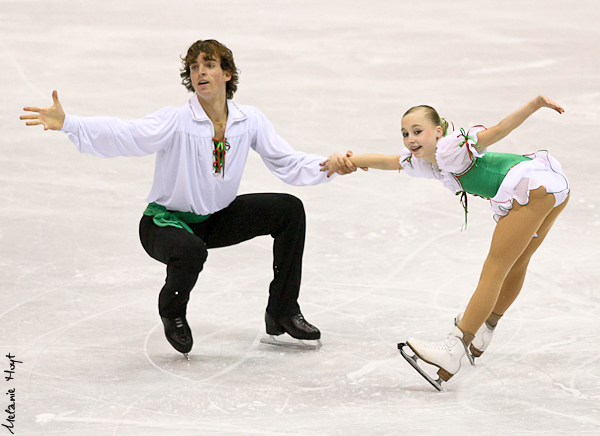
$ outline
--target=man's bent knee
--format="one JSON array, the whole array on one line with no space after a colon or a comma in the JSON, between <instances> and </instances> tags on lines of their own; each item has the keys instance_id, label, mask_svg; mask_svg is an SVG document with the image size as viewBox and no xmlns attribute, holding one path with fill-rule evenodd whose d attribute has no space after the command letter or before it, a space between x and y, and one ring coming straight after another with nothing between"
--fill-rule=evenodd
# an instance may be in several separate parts
<instances>
[{"instance_id":1,"label":"man's bent knee","mask_svg":"<svg viewBox=\"0 0 600 436\"><path fill-rule=\"evenodd\" d=\"M197 273L201 272L208 256L208 252L206 249L202 250L197 249L193 250L187 250L183 249L176 252L169 256L168 265L183 271L191 273Z\"/></svg>"}]
</instances>

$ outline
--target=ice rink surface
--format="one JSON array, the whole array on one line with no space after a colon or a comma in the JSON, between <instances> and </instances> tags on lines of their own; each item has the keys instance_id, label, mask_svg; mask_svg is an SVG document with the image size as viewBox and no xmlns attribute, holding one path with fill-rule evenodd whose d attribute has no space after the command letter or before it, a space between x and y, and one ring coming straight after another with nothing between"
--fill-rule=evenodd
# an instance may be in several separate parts
<instances>
[{"instance_id":1,"label":"ice rink surface","mask_svg":"<svg viewBox=\"0 0 600 436\"><path fill-rule=\"evenodd\" d=\"M11 401L16 400L13 432L17 435L155 436L232 435L600 435L600 332L599 255L600 7L597 0L445 1L195 1L1 0L0 5L1 104L0 109L0 372L0 434L9 435ZM216 38L233 50L241 76L236 102L258 106L295 149L326 156L337 151L397 153L401 148L400 119L406 108L429 103L458 127L494 123L538 94L545 93L565 107L564 115L542 109L493 149L521 154L547 148L561 163L572 184L571 202L532 261L523 293L499 325L492 345L475 368L464 366L441 394L433 390L400 356L395 345L413 335L428 341L443 339L474 290L495 224L486 200L470 198L468 228L458 199L438 183L391 172L359 172L316 187L291 187L273 176L255 153L251 153L240 192L288 192L302 198L309 218L300 304L307 319L323 331L323 347L318 351L293 351L260 344L271 266L271 238L263 237L234 247L212 250L191 298L187 315L196 340L189 363L165 341L157 309L157 296L164 280L164 266L148 257L138 241L137 227L153 177L154 157L102 159L78 153L64 133L26 127L19 119L23 106L49 106L55 88L67 113L136 119L165 106L179 106L190 98L179 78L180 57L195 40ZM8 354L18 361L12 374Z\"/></svg>"}]
</instances>

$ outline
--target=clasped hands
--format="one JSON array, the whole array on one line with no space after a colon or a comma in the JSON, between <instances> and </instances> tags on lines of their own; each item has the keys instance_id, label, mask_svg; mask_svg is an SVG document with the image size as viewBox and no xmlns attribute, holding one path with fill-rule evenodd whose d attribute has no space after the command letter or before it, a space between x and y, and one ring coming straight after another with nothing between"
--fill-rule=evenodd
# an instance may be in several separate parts
<instances>
[{"instance_id":1,"label":"clasped hands","mask_svg":"<svg viewBox=\"0 0 600 436\"><path fill-rule=\"evenodd\" d=\"M353 154L352 151L348 151L345 156L339 153L335 153L331 155L328 159L320 164L321 168L320 172L328 172L327 177L331 177L335 173L342 175L349 174L356 171L359 168L355 165L354 165L350 158ZM367 172L368 168L361 168Z\"/></svg>"}]
</instances>

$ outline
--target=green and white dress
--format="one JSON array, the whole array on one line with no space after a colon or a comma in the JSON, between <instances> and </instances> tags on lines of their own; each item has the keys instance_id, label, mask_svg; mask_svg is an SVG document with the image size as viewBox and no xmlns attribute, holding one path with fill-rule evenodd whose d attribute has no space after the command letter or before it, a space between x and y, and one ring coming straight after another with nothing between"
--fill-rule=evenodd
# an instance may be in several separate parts
<instances>
[{"instance_id":1,"label":"green and white dress","mask_svg":"<svg viewBox=\"0 0 600 436\"><path fill-rule=\"evenodd\" d=\"M457 194L463 194L463 204L466 212L466 193L489 199L495 220L509 213L515 200L521 205L526 205L529 200L529 192L543 186L548 193L552 193L555 198L555 207L563 203L569 194L569 183L559 162L544 150L525 155L489 152L485 149L480 151L476 149L477 134L486 128L482 126L476 126L466 132L462 129L452 132L438 141L436 153L437 167L424 159L414 157L408 149L404 148L401 153L400 166L410 176L436 179L440 181L449 189Z\"/></svg>"}]
</instances>

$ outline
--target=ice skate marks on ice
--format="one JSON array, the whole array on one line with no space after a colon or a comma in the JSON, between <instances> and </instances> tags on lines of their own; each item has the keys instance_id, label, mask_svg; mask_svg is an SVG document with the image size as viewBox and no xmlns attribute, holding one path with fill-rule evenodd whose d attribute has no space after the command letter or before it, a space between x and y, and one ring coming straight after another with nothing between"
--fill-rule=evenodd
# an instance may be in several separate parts
<instances>
[{"instance_id":1,"label":"ice skate marks on ice","mask_svg":"<svg viewBox=\"0 0 600 436\"><path fill-rule=\"evenodd\" d=\"M320 349L322 345L320 339L316 340L308 340L296 339L286 335L278 336L271 335L264 337L260 340L261 343L271 345L280 346L293 349L314 350Z\"/></svg>"},{"instance_id":2,"label":"ice skate marks on ice","mask_svg":"<svg viewBox=\"0 0 600 436\"><path fill-rule=\"evenodd\" d=\"M424 378L438 391L442 392L446 390L441 386L441 385L444 380L440 377L437 379L433 378L428 374L419 366L417 362L420 358L417 354L409 355L403 348L408 345L405 343L398 343L398 348L400 353L411 366Z\"/></svg>"}]
</instances>

